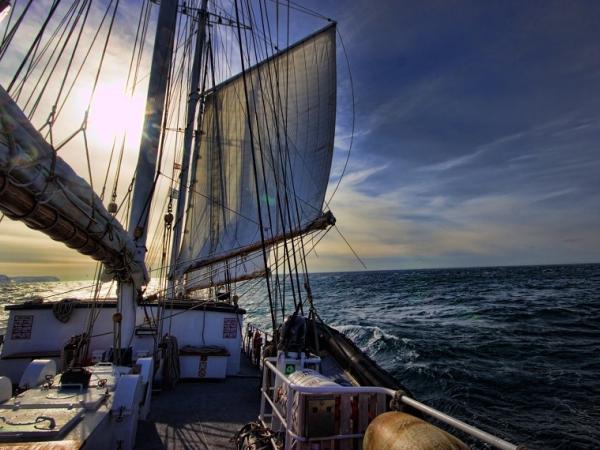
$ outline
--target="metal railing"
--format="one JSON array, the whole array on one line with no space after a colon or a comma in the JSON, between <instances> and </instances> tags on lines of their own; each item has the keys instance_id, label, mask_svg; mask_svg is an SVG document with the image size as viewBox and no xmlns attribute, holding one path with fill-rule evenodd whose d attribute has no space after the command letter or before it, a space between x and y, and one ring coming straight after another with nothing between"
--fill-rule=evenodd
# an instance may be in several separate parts
<instances>
[{"instance_id":1,"label":"metal railing","mask_svg":"<svg viewBox=\"0 0 600 450\"><path fill-rule=\"evenodd\" d=\"M256 366L261 367L264 348L267 342L271 341L273 335L248 322L243 338L242 349L243 353L247 356L251 364ZM260 337L260 345L254 345L258 342L255 339L257 332Z\"/></svg>"},{"instance_id":2,"label":"metal railing","mask_svg":"<svg viewBox=\"0 0 600 450\"><path fill-rule=\"evenodd\" d=\"M449 425L501 450L513 450L522 449L502 439L463 422L415 400L405 395L397 395L396 390L380 387L328 386L316 386L312 387L293 384L275 365L277 358L264 358L263 363L263 376L261 392L261 401L259 419L268 428L285 433L285 450L289 450L295 444L297 449L309 448L308 443L339 441L338 447L343 450L352 448L352 440L362 439L370 421L380 414L389 410L389 401L393 398L425 414ZM299 417L303 417L302 411L294 413L293 409L301 407L304 397L321 398L327 396L334 400L336 409L335 434L315 437L307 437L305 424L299 423Z\"/></svg>"}]
</instances>

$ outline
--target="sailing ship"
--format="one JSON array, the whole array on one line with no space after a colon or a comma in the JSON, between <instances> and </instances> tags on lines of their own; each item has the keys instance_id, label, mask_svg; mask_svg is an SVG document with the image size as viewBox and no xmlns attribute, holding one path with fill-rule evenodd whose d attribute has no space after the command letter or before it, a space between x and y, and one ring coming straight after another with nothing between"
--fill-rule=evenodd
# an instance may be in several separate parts
<instances>
[{"instance_id":1,"label":"sailing ship","mask_svg":"<svg viewBox=\"0 0 600 450\"><path fill-rule=\"evenodd\" d=\"M307 256L336 220L325 202L334 148L337 100L336 23L292 2L223 2L163 0L133 2L78 0L24 1L0 3L5 27L0 53L6 83L0 87L0 208L2 213L99 262L90 299L35 300L8 306L9 320L0 360L0 448L134 448L139 420L153 421L152 393L161 390L162 408L193 416L198 407L191 396L189 405L168 401L177 390L190 391L190 385L177 385L177 379L222 379L220 384L207 384L206 395L219 390L224 405L206 405L208 418L220 407L250 410L251 423L234 423L225 440L231 447L290 449L467 448L459 439L431 424L431 419L501 449L517 449L512 444L422 404L342 334L321 321L310 286ZM131 96L147 81L147 96L136 169L126 189L117 188L129 132L114 138L108 169L97 174L98 163L90 161L89 118L119 25L130 39L126 89ZM244 295L261 282L273 329L268 333L244 323ZM326 25L294 43L290 42L291 12L326 20ZM68 132L62 123L76 123L65 112L85 73L89 87L80 124ZM77 147L88 171L85 180L61 157L66 148ZM155 29L149 75L142 75L150 30ZM102 283L116 283L117 299L103 298ZM92 188L93 174L105 179L100 196ZM228 392L230 379L251 396ZM184 434L171 444L192 447ZM138 18L137 32L132 35L131 19L133 10ZM222 445L211 438L201 443L211 448ZM252 377L262 380L259 393ZM137 436L140 448L150 442ZM166 198L161 209L155 199ZM146 288L152 277L155 289Z\"/></svg>"}]
</instances>

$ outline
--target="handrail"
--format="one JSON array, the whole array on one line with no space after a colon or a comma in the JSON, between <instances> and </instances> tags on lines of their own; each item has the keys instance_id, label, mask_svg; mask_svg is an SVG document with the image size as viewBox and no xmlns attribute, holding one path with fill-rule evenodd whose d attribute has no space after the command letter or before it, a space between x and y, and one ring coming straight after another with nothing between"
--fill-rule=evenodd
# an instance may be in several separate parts
<instances>
[{"instance_id":1,"label":"handrail","mask_svg":"<svg viewBox=\"0 0 600 450\"><path fill-rule=\"evenodd\" d=\"M435 418L480 440L502 450L524 450L524 447L515 445L509 442L452 417L441 412L433 408L404 395L399 398L403 403Z\"/></svg>"},{"instance_id":2,"label":"handrail","mask_svg":"<svg viewBox=\"0 0 600 450\"><path fill-rule=\"evenodd\" d=\"M405 395L397 395L397 392L389 388L373 386L372 387L358 386L341 386L313 387L297 385L293 383L272 363L276 361L276 358L265 358L263 362L265 366L275 374L290 390L307 395L338 394L359 394L363 393L378 394L384 394L389 396L398 398L403 403L417 410L443 422L501 450L523 450L525 447L519 447L509 442L452 417L413 399ZM275 412L284 425L288 428L285 420L283 420L276 407L273 407ZM263 389L262 393L272 406L274 405L267 393Z\"/></svg>"},{"instance_id":3,"label":"handrail","mask_svg":"<svg viewBox=\"0 0 600 450\"><path fill-rule=\"evenodd\" d=\"M250 363L257 366L260 366L260 363L264 346L267 342L273 335L263 330L257 326L251 323L247 323L245 335L243 339L243 343L242 347L243 351L250 360ZM253 346L253 337L256 332L260 333L263 345L259 351L259 355L256 355L256 351Z\"/></svg>"},{"instance_id":4,"label":"handrail","mask_svg":"<svg viewBox=\"0 0 600 450\"><path fill-rule=\"evenodd\" d=\"M268 338L272 336L272 334L251 323L247 323L247 329L250 330L254 331L258 331L266 337Z\"/></svg>"}]
</instances>

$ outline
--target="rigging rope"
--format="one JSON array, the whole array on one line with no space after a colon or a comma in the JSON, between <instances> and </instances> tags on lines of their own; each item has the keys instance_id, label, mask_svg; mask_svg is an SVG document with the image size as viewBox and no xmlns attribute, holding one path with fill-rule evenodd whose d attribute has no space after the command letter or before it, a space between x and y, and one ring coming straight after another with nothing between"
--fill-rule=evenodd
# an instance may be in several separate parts
<instances>
[{"instance_id":1,"label":"rigging rope","mask_svg":"<svg viewBox=\"0 0 600 450\"><path fill-rule=\"evenodd\" d=\"M62 93L81 38L88 16L90 10L91 2L84 1L76 15L74 21L71 25L67 24L69 31L55 61L53 66L50 70L37 98L32 107L28 115L31 120L39 104L43 94L46 90L51 79L68 45L72 35L76 28L81 16L85 9L85 14L75 42L71 54L70 58L65 68L63 77L53 106L54 112L56 109L56 104ZM42 77L41 76L33 89L30 96L25 104L23 109L25 110L32 99ZM45 72L51 61L56 49L56 47L49 58L44 70ZM50 45L51 40L47 43ZM63 34L67 29L66 27Z\"/></svg>"},{"instance_id":2,"label":"rigging rope","mask_svg":"<svg viewBox=\"0 0 600 450\"><path fill-rule=\"evenodd\" d=\"M47 26L57 9L59 5L61 0L54 0L46 18L43 23L34 40L18 68L14 76L7 89L7 92L10 93L25 64L39 43L41 38L44 33Z\"/></svg>"},{"instance_id":3,"label":"rigging rope","mask_svg":"<svg viewBox=\"0 0 600 450\"><path fill-rule=\"evenodd\" d=\"M365 263L364 262L353 248L349 242L341 232L337 226L334 226L334 227L338 233L342 238L352 252L356 258L365 269L367 269L367 267Z\"/></svg>"},{"instance_id":4,"label":"rigging rope","mask_svg":"<svg viewBox=\"0 0 600 450\"><path fill-rule=\"evenodd\" d=\"M38 66L43 60L45 55L51 47L52 50L33 89L32 95L28 100L25 106L28 104L43 78L55 55L57 50L61 48L61 42L65 37L67 30L73 30L73 25L70 26L71 22L75 16L79 0L71 5L43 47L41 51L39 51L41 40L36 45L27 69L20 82L15 92L12 96L15 101L18 101L28 79ZM65 44L69 41L67 37ZM56 39L57 43L53 44ZM64 28L61 33L63 26Z\"/></svg>"},{"instance_id":5,"label":"rigging rope","mask_svg":"<svg viewBox=\"0 0 600 450\"><path fill-rule=\"evenodd\" d=\"M141 65L141 59L143 52L150 15L150 4L149 0L144 0L139 15L134 43L129 65L127 77L125 84L125 92L132 97L134 96L137 83L138 72ZM118 189L127 139L127 130L125 130L122 137L113 180L111 194L111 202L113 205L116 201L118 193ZM112 162L113 154L111 150L111 156L109 160L109 169ZM128 217L127 213L124 217Z\"/></svg>"},{"instance_id":6,"label":"rigging rope","mask_svg":"<svg viewBox=\"0 0 600 450\"><path fill-rule=\"evenodd\" d=\"M239 22L239 15L238 0L234 0L237 25L237 32L240 51L240 56L242 71L242 75L244 87L244 94L246 106L252 157L252 162L254 170L254 182L257 195L259 195L259 187L257 169L257 164L254 145L252 122L250 116L250 106L246 76L246 71L243 53L243 47L241 33L241 28ZM263 258L265 267L268 267L267 254L267 250L265 244L264 227L262 219L262 213L260 203L258 200L258 212L261 240L263 247ZM272 322L273 330L275 333L276 327L276 320L273 309L274 307L270 284L269 282L268 275L266 275L266 279Z\"/></svg>"},{"instance_id":7,"label":"rigging rope","mask_svg":"<svg viewBox=\"0 0 600 450\"><path fill-rule=\"evenodd\" d=\"M284 235L284 252L288 256L287 260L289 268L288 272L291 280L292 296L295 308L301 303L299 288L294 285L293 273L287 242L286 236L288 232L286 223L291 226L291 221L289 213L289 203L287 183L287 175L281 160L282 150L282 145L280 139L280 134L278 115L273 104L272 107L272 113L275 130L274 134L277 140L277 158L274 154L272 146L267 117L266 118L267 111L263 109L265 120L267 136L267 141L269 144L269 152L271 159L271 164L275 175L278 173L276 159L278 160L282 173L284 188L284 198L285 202L282 201L279 187L280 181L276 175L275 179L279 217ZM274 82L271 76L271 72L268 70L268 86L270 90L272 100L275 101L275 89L280 105L281 101L279 87L279 68L276 64L275 69L276 80ZM265 166L259 128L258 132L259 146L261 150L261 162L263 167ZM260 91L263 92L262 83L261 70L257 71ZM247 1L247 5L251 23L254 24L250 7ZM256 58L258 61L257 45L254 39L254 46ZM284 205L285 203L288 218L287 223L284 215ZM266 181L263 175L263 180L265 192L267 192ZM292 254L295 254L294 244L291 240ZM257 111L254 110L257 122L259 121ZM246 46L249 47L248 41L246 37ZM269 217L271 221L270 211L268 209ZM266 47L265 54L268 54Z\"/></svg>"},{"instance_id":8,"label":"rigging rope","mask_svg":"<svg viewBox=\"0 0 600 450\"><path fill-rule=\"evenodd\" d=\"M10 13L0 47L0 60L2 59L8 48L14 36L19 28L33 1L34 0L29 0L27 4L24 8L19 17L16 21L12 28L8 32L13 15L13 14L16 9L16 5L11 9Z\"/></svg>"},{"instance_id":9,"label":"rigging rope","mask_svg":"<svg viewBox=\"0 0 600 450\"><path fill-rule=\"evenodd\" d=\"M345 45L340 32L337 29L337 31L343 51L347 66L351 93L352 116L351 131L351 135L346 158L342 171L334 189L326 203L329 208L329 203L330 203L337 191L346 172L350 158L355 136L356 114L356 109L354 85L352 73L349 59Z\"/></svg>"}]
</instances>

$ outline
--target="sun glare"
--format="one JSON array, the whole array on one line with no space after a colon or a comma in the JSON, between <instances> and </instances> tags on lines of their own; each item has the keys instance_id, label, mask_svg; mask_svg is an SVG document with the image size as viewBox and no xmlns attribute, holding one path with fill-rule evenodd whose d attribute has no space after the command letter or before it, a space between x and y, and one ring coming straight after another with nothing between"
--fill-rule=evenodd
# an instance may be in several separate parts
<instances>
[{"instance_id":1,"label":"sun glare","mask_svg":"<svg viewBox=\"0 0 600 450\"><path fill-rule=\"evenodd\" d=\"M96 144L109 149L116 137L118 142L126 135L126 145L131 146L138 146L141 135L145 103L141 96L127 96L122 87L116 84L106 83L98 86L90 111L88 122L88 129L90 138Z\"/></svg>"}]
</instances>

